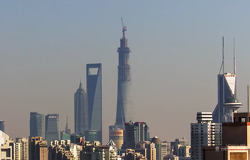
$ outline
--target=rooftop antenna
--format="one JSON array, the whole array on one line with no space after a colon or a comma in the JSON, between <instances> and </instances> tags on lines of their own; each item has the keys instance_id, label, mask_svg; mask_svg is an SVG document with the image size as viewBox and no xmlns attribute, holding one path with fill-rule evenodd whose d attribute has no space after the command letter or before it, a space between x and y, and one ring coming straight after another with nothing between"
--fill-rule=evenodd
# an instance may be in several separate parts
<instances>
[{"instance_id":1,"label":"rooftop antenna","mask_svg":"<svg viewBox=\"0 0 250 160\"><path fill-rule=\"evenodd\" d=\"M221 67L219 73L220 75L221 73L221 69L223 73L224 76L224 35L222 38L222 62Z\"/></svg>"},{"instance_id":2,"label":"rooftop antenna","mask_svg":"<svg viewBox=\"0 0 250 160\"><path fill-rule=\"evenodd\" d=\"M225 66L224 59L224 35L222 38L222 52L223 56L222 54L223 58L222 56L223 60L223 76L225 72L224 70Z\"/></svg>"},{"instance_id":3,"label":"rooftop antenna","mask_svg":"<svg viewBox=\"0 0 250 160\"><path fill-rule=\"evenodd\" d=\"M247 108L248 106L247 111L249 114L249 85L247 85Z\"/></svg>"},{"instance_id":4,"label":"rooftop antenna","mask_svg":"<svg viewBox=\"0 0 250 160\"><path fill-rule=\"evenodd\" d=\"M234 68L235 82L235 91L234 96L236 99L236 83L237 85L236 81L236 77L237 79L236 74L236 52L235 41L235 37L233 37L233 47L234 61Z\"/></svg>"}]
</instances>

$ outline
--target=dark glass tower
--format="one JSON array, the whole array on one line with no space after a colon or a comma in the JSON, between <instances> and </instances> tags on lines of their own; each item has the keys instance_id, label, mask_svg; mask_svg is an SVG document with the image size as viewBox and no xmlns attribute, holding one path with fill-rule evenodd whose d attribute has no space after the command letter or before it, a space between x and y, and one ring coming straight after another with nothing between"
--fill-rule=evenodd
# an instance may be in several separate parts
<instances>
[{"instance_id":1,"label":"dark glass tower","mask_svg":"<svg viewBox=\"0 0 250 160\"><path fill-rule=\"evenodd\" d=\"M44 115L42 114L40 114L36 112L30 112L30 137L40 136L41 137L45 138L45 124Z\"/></svg>"},{"instance_id":2,"label":"dark glass tower","mask_svg":"<svg viewBox=\"0 0 250 160\"><path fill-rule=\"evenodd\" d=\"M84 132L88 130L88 104L87 95L85 91L82 87L82 85L81 81L79 87L74 96L74 116L75 134L79 135L83 135L86 133Z\"/></svg>"},{"instance_id":3,"label":"dark glass tower","mask_svg":"<svg viewBox=\"0 0 250 160\"><path fill-rule=\"evenodd\" d=\"M133 115L132 96L132 90L131 73L131 68L129 62L129 56L130 50L128 46L127 45L127 40L125 36L126 27L123 27L123 36L120 40L120 46L117 51L119 54L118 76L118 80L117 103L117 108L116 121L115 125L120 127L120 128L124 129L124 125L126 122L133 121Z\"/></svg>"},{"instance_id":4,"label":"dark glass tower","mask_svg":"<svg viewBox=\"0 0 250 160\"><path fill-rule=\"evenodd\" d=\"M54 140L59 140L59 114L49 114L44 118L46 119L45 123L46 121L45 129L46 133L45 131L45 135L47 142L47 144L50 145L50 142Z\"/></svg>"},{"instance_id":5,"label":"dark glass tower","mask_svg":"<svg viewBox=\"0 0 250 160\"><path fill-rule=\"evenodd\" d=\"M89 133L96 133L95 135L96 139L90 138L90 140L94 140L98 141L102 143L102 64L100 63L97 63L93 64L87 64L86 67L86 74L87 82L86 87L87 85L88 105L88 112L89 118L88 116L89 124L89 130L87 135L92 135ZM85 137L88 138L89 136Z\"/></svg>"},{"instance_id":6,"label":"dark glass tower","mask_svg":"<svg viewBox=\"0 0 250 160\"><path fill-rule=\"evenodd\" d=\"M5 128L4 121L0 120L0 130L4 132L5 132Z\"/></svg>"}]
</instances>

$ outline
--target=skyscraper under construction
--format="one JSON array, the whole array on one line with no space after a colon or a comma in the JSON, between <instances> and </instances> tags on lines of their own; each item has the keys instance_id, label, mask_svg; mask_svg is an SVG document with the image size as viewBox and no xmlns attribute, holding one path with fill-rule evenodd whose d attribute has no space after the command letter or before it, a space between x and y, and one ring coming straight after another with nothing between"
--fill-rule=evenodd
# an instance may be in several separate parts
<instances>
[{"instance_id":1,"label":"skyscraper under construction","mask_svg":"<svg viewBox=\"0 0 250 160\"><path fill-rule=\"evenodd\" d=\"M130 50L127 44L127 40L125 36L126 27L123 24L123 31L122 29L123 34L122 38L120 40L120 46L117 51L119 54L118 76L118 85L117 90L118 88L117 95L117 106L116 121L115 125L118 126L123 129L126 122L133 121L133 116L132 95L132 85L130 69L131 69L129 62L129 56Z\"/></svg>"}]
</instances>

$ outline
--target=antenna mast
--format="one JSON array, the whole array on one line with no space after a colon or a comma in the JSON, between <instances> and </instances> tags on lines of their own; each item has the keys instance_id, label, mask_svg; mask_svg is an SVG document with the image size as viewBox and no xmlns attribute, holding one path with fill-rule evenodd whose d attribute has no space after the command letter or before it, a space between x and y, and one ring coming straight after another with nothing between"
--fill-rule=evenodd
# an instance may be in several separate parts
<instances>
[{"instance_id":1,"label":"antenna mast","mask_svg":"<svg viewBox=\"0 0 250 160\"><path fill-rule=\"evenodd\" d=\"M222 54L223 58L222 56L223 60L223 76L225 72L224 67L225 66L224 59L224 35L222 38Z\"/></svg>"},{"instance_id":2,"label":"antenna mast","mask_svg":"<svg viewBox=\"0 0 250 160\"><path fill-rule=\"evenodd\" d=\"M235 41L235 37L233 37L233 45L234 49L233 47L234 57L234 68L235 82L235 91L234 96L236 99L236 84L237 86L236 80L237 76L236 78L236 52Z\"/></svg>"}]
</instances>

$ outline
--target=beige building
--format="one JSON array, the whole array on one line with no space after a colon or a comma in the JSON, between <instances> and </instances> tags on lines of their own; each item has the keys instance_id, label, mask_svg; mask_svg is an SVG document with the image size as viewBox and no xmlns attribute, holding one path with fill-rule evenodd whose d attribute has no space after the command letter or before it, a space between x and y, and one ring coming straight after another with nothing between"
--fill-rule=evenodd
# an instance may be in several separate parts
<instances>
[{"instance_id":1,"label":"beige building","mask_svg":"<svg viewBox=\"0 0 250 160\"><path fill-rule=\"evenodd\" d=\"M161 142L161 156L162 160L163 160L163 156L164 157L169 154L170 154L170 146L171 148L170 143L171 145L170 141L165 141Z\"/></svg>"},{"instance_id":2,"label":"beige building","mask_svg":"<svg viewBox=\"0 0 250 160\"><path fill-rule=\"evenodd\" d=\"M14 154L15 160L29 160L29 139L27 138L16 138L16 142L14 144Z\"/></svg>"},{"instance_id":3,"label":"beige building","mask_svg":"<svg viewBox=\"0 0 250 160\"><path fill-rule=\"evenodd\" d=\"M116 144L117 150L121 150L121 148L123 144L123 130L121 129L115 128L117 129L111 128L110 127L109 136L109 140L111 140Z\"/></svg>"},{"instance_id":4,"label":"beige building","mask_svg":"<svg viewBox=\"0 0 250 160\"><path fill-rule=\"evenodd\" d=\"M133 149L126 149L125 157L124 160L149 160L142 154L137 152Z\"/></svg>"},{"instance_id":5,"label":"beige building","mask_svg":"<svg viewBox=\"0 0 250 160\"><path fill-rule=\"evenodd\" d=\"M143 156L149 160L156 160L156 150L155 143L153 143L149 141L143 141L139 143L136 146L135 152L142 154Z\"/></svg>"},{"instance_id":6,"label":"beige building","mask_svg":"<svg viewBox=\"0 0 250 160\"><path fill-rule=\"evenodd\" d=\"M48 155L47 140L44 140L43 137L31 137L29 143L30 152L29 153L30 160L48 160Z\"/></svg>"},{"instance_id":7,"label":"beige building","mask_svg":"<svg viewBox=\"0 0 250 160\"><path fill-rule=\"evenodd\" d=\"M59 140L53 140L55 141L51 141L51 143L49 147L49 160L56 160L60 159L73 160L80 160L80 151L82 150L82 146L80 145L74 144L69 141L71 140L63 140L57 141Z\"/></svg>"}]
</instances>

